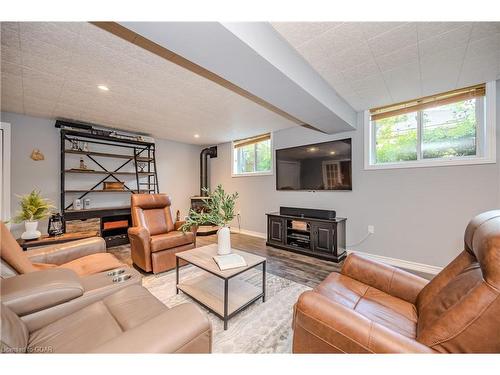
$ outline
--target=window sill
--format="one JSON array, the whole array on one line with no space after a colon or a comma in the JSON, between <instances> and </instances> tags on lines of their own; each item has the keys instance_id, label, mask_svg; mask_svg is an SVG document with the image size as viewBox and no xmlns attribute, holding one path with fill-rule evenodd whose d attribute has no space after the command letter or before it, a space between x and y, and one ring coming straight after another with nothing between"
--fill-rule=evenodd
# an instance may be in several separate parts
<instances>
[{"instance_id":1,"label":"window sill","mask_svg":"<svg viewBox=\"0 0 500 375\"><path fill-rule=\"evenodd\" d=\"M411 161L405 162L395 163L373 164L365 165L365 170L395 169L416 168L436 167L457 166L475 165L482 164L492 164L497 162L494 158L480 157L474 157L476 158L458 159L450 159L428 160Z\"/></svg>"},{"instance_id":2,"label":"window sill","mask_svg":"<svg viewBox=\"0 0 500 375\"><path fill-rule=\"evenodd\" d=\"M256 172L250 173L236 174L232 173L232 177L247 177L266 176L271 176L274 174L273 171L268 171L270 172Z\"/></svg>"}]
</instances>

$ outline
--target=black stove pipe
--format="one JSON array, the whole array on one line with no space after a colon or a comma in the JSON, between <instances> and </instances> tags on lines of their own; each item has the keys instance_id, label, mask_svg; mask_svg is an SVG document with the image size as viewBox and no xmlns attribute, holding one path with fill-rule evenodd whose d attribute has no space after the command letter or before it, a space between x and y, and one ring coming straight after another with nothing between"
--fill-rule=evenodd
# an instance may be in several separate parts
<instances>
[{"instance_id":1,"label":"black stove pipe","mask_svg":"<svg viewBox=\"0 0 500 375\"><path fill-rule=\"evenodd\" d=\"M200 154L200 196L207 196L207 193L202 188L208 188L208 157L212 158L217 157L217 146L213 146L208 148L203 149Z\"/></svg>"}]
</instances>

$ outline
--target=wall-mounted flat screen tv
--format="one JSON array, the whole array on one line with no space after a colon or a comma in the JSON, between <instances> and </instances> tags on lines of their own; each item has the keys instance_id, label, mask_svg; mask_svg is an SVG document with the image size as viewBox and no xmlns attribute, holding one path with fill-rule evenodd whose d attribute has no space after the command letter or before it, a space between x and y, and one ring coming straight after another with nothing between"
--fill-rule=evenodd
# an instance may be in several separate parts
<instances>
[{"instance_id":1,"label":"wall-mounted flat screen tv","mask_svg":"<svg viewBox=\"0 0 500 375\"><path fill-rule=\"evenodd\" d=\"M276 150L276 186L277 190L283 190L296 191L304 190L311 191L334 190L352 190L352 161L351 138Z\"/></svg>"}]
</instances>

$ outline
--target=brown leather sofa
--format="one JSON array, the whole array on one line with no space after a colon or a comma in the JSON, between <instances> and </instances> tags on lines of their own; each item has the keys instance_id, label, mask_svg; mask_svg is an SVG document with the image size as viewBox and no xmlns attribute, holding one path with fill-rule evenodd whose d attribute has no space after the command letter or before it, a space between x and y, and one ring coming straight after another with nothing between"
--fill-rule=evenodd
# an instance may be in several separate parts
<instances>
[{"instance_id":1,"label":"brown leather sofa","mask_svg":"<svg viewBox=\"0 0 500 375\"><path fill-rule=\"evenodd\" d=\"M354 254L348 256L340 273L333 273L313 290L303 293L295 306L293 348L293 353L500 353L500 209L477 215L468 225L465 232L465 249L447 266L429 282L419 277L393 267L375 262Z\"/></svg>"},{"instance_id":2,"label":"brown leather sofa","mask_svg":"<svg viewBox=\"0 0 500 375\"><path fill-rule=\"evenodd\" d=\"M182 304L169 309L141 286L133 285L68 314L48 324L32 329L28 327L18 315L18 311L28 308L27 304L18 304L6 306L2 300L1 313L1 341L0 348L2 353L209 353L211 349L211 326L207 316L191 303ZM75 277L65 290L67 295L76 293L83 288ZM49 294L42 299L48 300L54 297ZM55 270L69 272L69 270Z\"/></svg>"},{"instance_id":3,"label":"brown leather sofa","mask_svg":"<svg viewBox=\"0 0 500 375\"><path fill-rule=\"evenodd\" d=\"M183 225L184 221L173 222L170 209L171 203L170 198L165 194L133 194L131 197L131 206L133 227L129 228L128 233L131 246L131 256L135 265L148 272L158 273L175 268L176 263L175 254L179 252L191 249L195 247L196 235L195 231L183 232L178 229Z\"/></svg>"},{"instance_id":4,"label":"brown leather sofa","mask_svg":"<svg viewBox=\"0 0 500 375\"><path fill-rule=\"evenodd\" d=\"M53 268L64 268L73 270L79 275L89 275L125 266L112 254L106 252L106 245L104 239L97 237L86 239L25 251L23 251L3 222L0 222L0 243L1 265L1 273L2 277L6 277Z\"/></svg>"}]
</instances>

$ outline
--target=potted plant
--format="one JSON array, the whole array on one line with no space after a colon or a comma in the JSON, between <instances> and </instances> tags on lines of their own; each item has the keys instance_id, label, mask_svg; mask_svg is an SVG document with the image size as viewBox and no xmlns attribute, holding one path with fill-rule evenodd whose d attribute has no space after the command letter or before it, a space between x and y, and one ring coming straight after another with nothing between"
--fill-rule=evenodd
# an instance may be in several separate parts
<instances>
[{"instance_id":1,"label":"potted plant","mask_svg":"<svg viewBox=\"0 0 500 375\"><path fill-rule=\"evenodd\" d=\"M225 255L231 253L230 230L228 224L235 218L235 203L239 193L226 194L220 183L213 192L209 194L209 190L205 188L203 189L210 196L202 198L207 208L201 212L197 212L191 209L185 223L181 228L182 231L190 230L194 226L200 226L208 223L219 227L217 232L218 240L218 255Z\"/></svg>"},{"instance_id":2,"label":"potted plant","mask_svg":"<svg viewBox=\"0 0 500 375\"><path fill-rule=\"evenodd\" d=\"M17 214L12 220L15 223L25 222L25 231L21 236L22 239L35 239L40 237L41 233L37 229L38 225L38 221L47 218L51 213L51 209L54 207L49 200L42 198L39 191L33 190L31 193L23 196L18 196L20 199L20 209Z\"/></svg>"}]
</instances>

